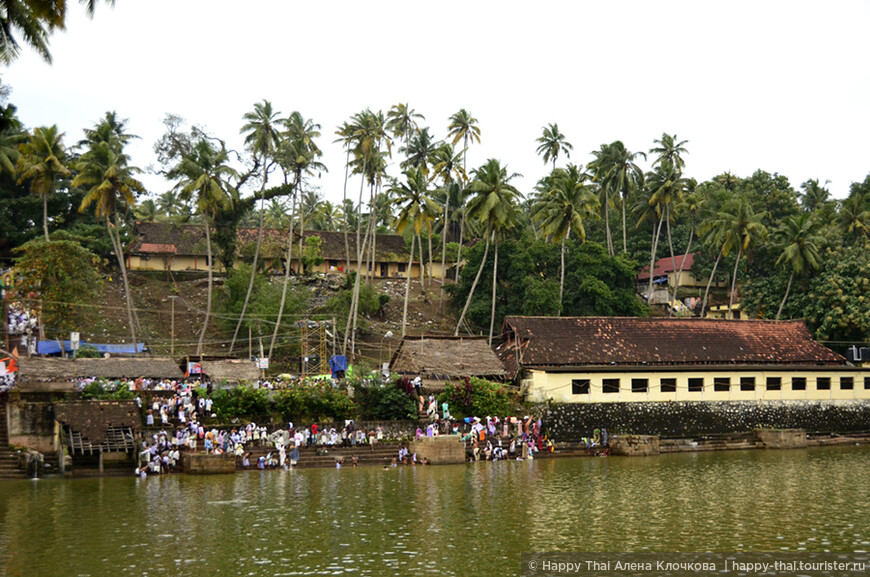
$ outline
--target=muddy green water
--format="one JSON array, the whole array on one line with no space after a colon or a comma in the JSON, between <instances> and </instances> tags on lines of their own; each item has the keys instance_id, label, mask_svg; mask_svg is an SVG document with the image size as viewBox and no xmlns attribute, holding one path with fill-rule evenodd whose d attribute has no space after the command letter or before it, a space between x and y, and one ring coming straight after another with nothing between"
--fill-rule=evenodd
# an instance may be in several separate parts
<instances>
[{"instance_id":1,"label":"muddy green water","mask_svg":"<svg viewBox=\"0 0 870 577\"><path fill-rule=\"evenodd\" d=\"M0 482L0 576L110 576L423 575L519 575L521 551L865 551L870 549L870 446L786 451L758 451L671 455L651 458L585 458L383 470L378 468L251 472L229 476L52 480Z\"/></svg>"}]
</instances>

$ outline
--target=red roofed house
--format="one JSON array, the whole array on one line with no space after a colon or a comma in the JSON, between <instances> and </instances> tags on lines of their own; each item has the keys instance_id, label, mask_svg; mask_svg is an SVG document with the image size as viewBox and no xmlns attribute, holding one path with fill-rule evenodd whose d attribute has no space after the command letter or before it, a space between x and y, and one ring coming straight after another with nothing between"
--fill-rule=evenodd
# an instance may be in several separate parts
<instances>
[{"instance_id":1,"label":"red roofed house","mask_svg":"<svg viewBox=\"0 0 870 577\"><path fill-rule=\"evenodd\" d=\"M814 341L802 321L740 321L682 318L533 317L507 316L502 333L503 343L495 349L508 371L508 378L516 377L527 400L534 402L595 403L646 401L761 401L774 400L870 400L870 369L853 366L842 356Z\"/></svg>"},{"instance_id":2,"label":"red roofed house","mask_svg":"<svg viewBox=\"0 0 870 577\"><path fill-rule=\"evenodd\" d=\"M676 255L673 259L669 256L656 260L653 272L653 291L652 298L647 300L654 304L661 304L669 302L668 289L672 295L674 286L705 289L708 278L698 279L693 276L692 271L696 252L683 255ZM650 275L648 265L639 272L637 279L637 291L646 298L649 290L649 283ZM718 286L715 282L713 286Z\"/></svg>"}]
</instances>

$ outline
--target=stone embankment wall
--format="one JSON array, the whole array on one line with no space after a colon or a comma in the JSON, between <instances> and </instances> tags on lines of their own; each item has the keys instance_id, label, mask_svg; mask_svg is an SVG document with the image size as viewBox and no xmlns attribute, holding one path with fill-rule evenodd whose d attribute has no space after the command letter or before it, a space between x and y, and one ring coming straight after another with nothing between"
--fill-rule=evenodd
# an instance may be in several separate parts
<instances>
[{"instance_id":1,"label":"stone embankment wall","mask_svg":"<svg viewBox=\"0 0 870 577\"><path fill-rule=\"evenodd\" d=\"M410 451L417 454L418 459L426 458L431 464L453 464L465 462L465 444L460 442L458 435L446 435L435 437L424 437L410 444Z\"/></svg>"},{"instance_id":2,"label":"stone embankment wall","mask_svg":"<svg viewBox=\"0 0 870 577\"><path fill-rule=\"evenodd\" d=\"M16 396L11 396L10 401L7 405L9 443L21 447L26 447L44 454L55 453L59 449L56 442L57 432L53 403L41 401L22 401Z\"/></svg>"},{"instance_id":3,"label":"stone embankment wall","mask_svg":"<svg viewBox=\"0 0 870 577\"><path fill-rule=\"evenodd\" d=\"M657 435L661 437L692 437L710 434L748 432L757 429L802 429L811 433L844 433L870 431L870 401L863 400L845 401L832 400L828 401L806 401L658 402L641 402L582 404L554 404L544 411L543 418L548 432L555 441L576 441L583 437L591 437L595 428L606 428L610 434Z\"/></svg>"}]
</instances>

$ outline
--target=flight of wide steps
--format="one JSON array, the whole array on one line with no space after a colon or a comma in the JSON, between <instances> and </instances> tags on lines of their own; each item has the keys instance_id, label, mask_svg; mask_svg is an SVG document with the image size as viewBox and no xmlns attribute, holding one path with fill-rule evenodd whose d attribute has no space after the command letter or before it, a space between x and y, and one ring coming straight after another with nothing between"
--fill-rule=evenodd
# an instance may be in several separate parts
<instances>
[{"instance_id":1,"label":"flight of wide steps","mask_svg":"<svg viewBox=\"0 0 870 577\"><path fill-rule=\"evenodd\" d=\"M26 472L18 467L18 461L16 456L9 450L7 421L5 401L0 401L0 479L21 479L26 478Z\"/></svg>"},{"instance_id":2,"label":"flight of wide steps","mask_svg":"<svg viewBox=\"0 0 870 577\"><path fill-rule=\"evenodd\" d=\"M377 444L373 451L370 445L361 445L353 447L329 447L317 449L313 447L301 447L300 452L300 458L296 466L298 468L335 468L338 460L342 461L342 466L347 467L352 466L352 457L356 456L358 466L380 466L389 465L392 459L398 457L398 451L402 443L391 441ZM277 458L277 453L274 447L254 446L245 448L250 454L250 470L257 470L257 459L270 453ZM242 470L241 463L237 462L237 469Z\"/></svg>"}]
</instances>

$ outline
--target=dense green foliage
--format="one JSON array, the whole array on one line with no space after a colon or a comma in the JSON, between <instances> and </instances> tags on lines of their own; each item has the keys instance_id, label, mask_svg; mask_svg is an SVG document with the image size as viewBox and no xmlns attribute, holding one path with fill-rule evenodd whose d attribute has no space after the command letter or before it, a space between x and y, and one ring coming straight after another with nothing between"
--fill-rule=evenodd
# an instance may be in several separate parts
<instances>
[{"instance_id":1,"label":"dense green foliage","mask_svg":"<svg viewBox=\"0 0 870 577\"><path fill-rule=\"evenodd\" d=\"M15 264L18 275L16 283L16 294L21 298L27 298L32 294L38 294L42 308L43 323L50 338L68 338L65 333L85 326L88 320L88 309L77 305L90 302L94 297L101 282L98 270L99 258L74 241L58 241L46 242L38 237L15 250L18 255Z\"/></svg>"},{"instance_id":2,"label":"dense green foliage","mask_svg":"<svg viewBox=\"0 0 870 577\"><path fill-rule=\"evenodd\" d=\"M373 384L361 384L354 387L354 398L358 404L360 418L368 420L400 420L417 418L417 405L408 394L393 383L383 385Z\"/></svg>"},{"instance_id":3,"label":"dense green foliage","mask_svg":"<svg viewBox=\"0 0 870 577\"><path fill-rule=\"evenodd\" d=\"M255 335L270 334L272 323L267 321L276 317L280 301L281 287L269 279L265 274L257 273L254 279L254 286L243 326L246 339L249 327ZM241 310L251 271L251 265L244 263L240 263L228 272L218 303L218 310L222 317L222 321L228 330L235 328L235 321ZM284 315L294 315L307 308L308 294L304 289L291 287L288 292L284 307Z\"/></svg>"},{"instance_id":4,"label":"dense green foliage","mask_svg":"<svg viewBox=\"0 0 870 577\"><path fill-rule=\"evenodd\" d=\"M516 408L507 391L503 385L475 377L471 377L458 384L448 383L444 390L438 397L439 409L442 403L447 402L450 414L456 418L472 417L476 416L482 419L486 416L503 416L512 414Z\"/></svg>"},{"instance_id":5,"label":"dense green foliage","mask_svg":"<svg viewBox=\"0 0 870 577\"><path fill-rule=\"evenodd\" d=\"M564 316L602 315L607 316L644 316L647 312L647 306L634 295L637 264L620 255L609 257L602 245L592 242L578 244L569 239L566 243L566 288L562 310ZM502 243L499 256L498 289L496 305L496 325L500 326L505 315L555 315L558 311L560 256L560 245L539 240L522 239ZM464 253L468 260L458 284L447 287L453 297L454 307L464 303L486 247L480 244ZM467 316L473 327L484 328L490 321L490 295L483 291L474 294ZM491 270L494 253L490 251L479 282L483 286L490 286L492 282Z\"/></svg>"}]
</instances>

